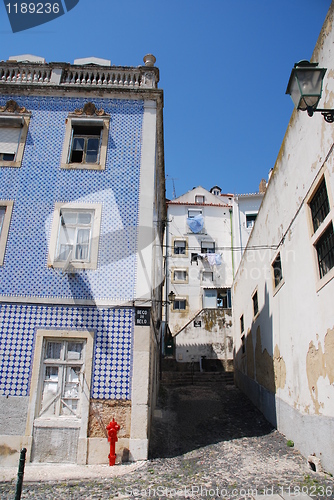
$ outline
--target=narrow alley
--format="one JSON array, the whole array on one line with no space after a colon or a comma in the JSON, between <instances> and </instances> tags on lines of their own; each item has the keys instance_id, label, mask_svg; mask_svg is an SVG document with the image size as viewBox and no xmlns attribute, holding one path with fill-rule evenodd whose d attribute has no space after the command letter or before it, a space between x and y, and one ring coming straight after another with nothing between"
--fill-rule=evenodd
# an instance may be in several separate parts
<instances>
[{"instance_id":1,"label":"narrow alley","mask_svg":"<svg viewBox=\"0 0 334 500\"><path fill-rule=\"evenodd\" d=\"M22 498L49 500L105 499L176 498L211 499L270 498L274 500L295 496L306 499L305 495L314 499L334 498L334 481L329 474L313 472L305 459L292 447L288 446L287 439L293 440L293 428L290 436L284 437L274 429L225 374L196 374L183 373L175 380L166 380L160 391L159 404L155 412L149 461L139 463L137 467L126 474L126 465L118 465L112 476L108 475L110 468L99 466L83 466L82 479L56 481L58 466L39 466L40 471L46 467L50 470L48 480L35 482L31 473L32 465L27 465ZM0 485L0 499L14 499L15 481L2 481ZM90 471L96 475L88 480L85 471Z\"/></svg>"}]
</instances>

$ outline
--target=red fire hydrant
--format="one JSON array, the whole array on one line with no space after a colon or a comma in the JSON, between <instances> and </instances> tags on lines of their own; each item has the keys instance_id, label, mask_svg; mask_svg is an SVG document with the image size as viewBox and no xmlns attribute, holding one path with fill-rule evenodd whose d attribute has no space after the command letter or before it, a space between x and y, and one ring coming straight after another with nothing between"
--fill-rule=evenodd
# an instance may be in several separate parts
<instances>
[{"instance_id":1,"label":"red fire hydrant","mask_svg":"<svg viewBox=\"0 0 334 500\"><path fill-rule=\"evenodd\" d=\"M109 461L109 466L111 466L115 465L116 456L115 451L115 444L118 440L117 433L120 429L120 427L117 423L114 419L108 424L106 428L108 433L108 440L110 443L110 454L108 455Z\"/></svg>"}]
</instances>

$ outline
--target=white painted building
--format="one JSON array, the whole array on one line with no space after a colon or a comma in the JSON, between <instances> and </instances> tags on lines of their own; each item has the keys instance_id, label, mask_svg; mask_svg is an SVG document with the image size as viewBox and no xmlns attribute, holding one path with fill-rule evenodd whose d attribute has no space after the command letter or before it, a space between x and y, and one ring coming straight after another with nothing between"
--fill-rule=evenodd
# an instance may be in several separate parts
<instances>
[{"instance_id":1,"label":"white painted building","mask_svg":"<svg viewBox=\"0 0 334 500\"><path fill-rule=\"evenodd\" d=\"M180 362L200 362L201 358L213 360L213 365L222 364L226 367L231 364L233 352L231 330L231 295L230 291L233 279L231 243L232 239L232 203L233 195L222 195L217 187L214 194L199 186L176 199L168 202L168 217L166 243L167 248L166 257L167 274L166 285L166 299L172 291L174 297L168 307L167 322L174 338L176 360Z\"/></svg>"},{"instance_id":2,"label":"white painted building","mask_svg":"<svg viewBox=\"0 0 334 500\"><path fill-rule=\"evenodd\" d=\"M325 470L334 474L334 310L333 306L334 288L334 124L326 123L319 112L311 118L301 111L294 110L253 229L233 284L235 367L235 379L237 384L261 410L268 419L306 456L314 454L320 459ZM334 82L333 46L334 42L334 4L332 3L311 60L328 69L325 76L323 96L318 108L333 108Z\"/></svg>"},{"instance_id":3,"label":"white painted building","mask_svg":"<svg viewBox=\"0 0 334 500\"><path fill-rule=\"evenodd\" d=\"M266 183L264 179L260 184L260 188L258 193L239 194L233 196L233 271L236 272L239 266L242 256L244 252L262 201L266 187Z\"/></svg>"}]
</instances>

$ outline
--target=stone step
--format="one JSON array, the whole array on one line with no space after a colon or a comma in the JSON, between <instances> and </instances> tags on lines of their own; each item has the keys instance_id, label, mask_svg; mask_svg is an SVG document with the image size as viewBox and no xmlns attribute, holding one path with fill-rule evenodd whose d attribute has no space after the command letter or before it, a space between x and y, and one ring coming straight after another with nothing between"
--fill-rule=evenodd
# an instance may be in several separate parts
<instances>
[{"instance_id":1,"label":"stone step","mask_svg":"<svg viewBox=\"0 0 334 500\"><path fill-rule=\"evenodd\" d=\"M220 382L226 384L234 384L234 372L196 372L192 374L191 372L162 372L162 383L165 385L187 385L192 384L199 385L203 385Z\"/></svg>"}]
</instances>

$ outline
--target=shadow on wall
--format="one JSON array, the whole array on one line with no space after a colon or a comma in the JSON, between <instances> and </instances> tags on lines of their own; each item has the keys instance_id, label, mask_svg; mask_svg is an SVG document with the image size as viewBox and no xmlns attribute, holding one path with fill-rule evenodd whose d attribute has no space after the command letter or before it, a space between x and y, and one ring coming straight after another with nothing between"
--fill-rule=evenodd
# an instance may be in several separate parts
<instances>
[{"instance_id":1,"label":"shadow on wall","mask_svg":"<svg viewBox=\"0 0 334 500\"><path fill-rule=\"evenodd\" d=\"M237 385L261 411L270 422L276 427L277 421L275 394L279 388L284 388L286 381L286 366L284 360L280 354L278 345L273 346L273 326L272 317L269 313L269 296L266 284L265 289L264 306L253 319L252 324L245 335L244 352L242 348L235 353L235 379Z\"/></svg>"}]
</instances>

